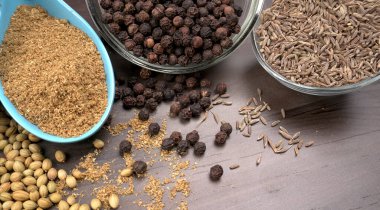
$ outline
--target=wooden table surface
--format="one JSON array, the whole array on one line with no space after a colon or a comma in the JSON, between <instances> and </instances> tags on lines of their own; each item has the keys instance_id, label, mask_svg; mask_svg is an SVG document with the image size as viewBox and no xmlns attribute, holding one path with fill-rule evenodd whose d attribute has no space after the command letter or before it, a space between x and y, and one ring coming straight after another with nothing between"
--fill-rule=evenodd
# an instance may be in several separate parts
<instances>
[{"instance_id":1,"label":"wooden table surface","mask_svg":"<svg viewBox=\"0 0 380 210\"><path fill-rule=\"evenodd\" d=\"M229 92L234 103L232 107L219 107L215 110L223 120L234 123L238 117L237 110L246 103L248 97L256 96L256 90L259 86L264 92L264 100L271 104L272 110L266 117L272 121L280 117L279 111L283 106L287 111L287 118L281 123L292 132L301 131L303 139L316 141L314 146L301 150L299 157L295 157L293 151L277 156L268 148L264 150L261 143L257 142L255 138L247 139L234 132L224 148L213 147L213 137L219 128L210 117L199 129L200 135L208 147L205 157L196 158L190 153L184 159L199 163L198 169L185 172L191 184L192 193L188 200L190 209L287 209L291 210L302 209L380 209L380 84L375 84L350 94L333 97L314 97L295 92L281 85L268 75L257 63L252 51L251 41L247 39L237 51L221 64L208 71L209 77L216 81L225 81L229 86ZM93 149L88 141L69 145L63 145L44 143L50 155L58 148L70 153L70 162L58 167L71 168L78 162L80 157ZM98 161L117 159L118 155L113 148L126 136L111 137L108 132L102 131L95 137L110 140ZM114 52L110 51L116 73L122 75L131 71L130 64L122 59ZM195 128L197 119L185 124L168 119L168 132L178 130L187 133ZM220 182L214 183L208 179L209 167L215 164L221 164L224 168L225 173ZM113 107L114 122L126 122L134 113L123 111L119 102ZM66 0L70 5L91 23L84 0ZM254 137L263 132L274 138L278 137L277 130L269 127L259 126L254 129ZM142 209L131 203L136 197L122 198L122 209ZM154 119L167 118L168 105L160 105ZM166 209L175 209L178 205L165 197ZM83 182L80 186L81 191L91 190L95 185ZM149 170L159 175L165 172L165 168L157 166ZM261 166L256 167L255 163L259 153L263 154ZM122 160L114 162L114 169L123 168ZM240 168L232 171L227 168L233 164L239 164ZM136 191L143 188L142 182L135 182ZM137 158L144 154L136 154Z\"/></svg>"}]
</instances>

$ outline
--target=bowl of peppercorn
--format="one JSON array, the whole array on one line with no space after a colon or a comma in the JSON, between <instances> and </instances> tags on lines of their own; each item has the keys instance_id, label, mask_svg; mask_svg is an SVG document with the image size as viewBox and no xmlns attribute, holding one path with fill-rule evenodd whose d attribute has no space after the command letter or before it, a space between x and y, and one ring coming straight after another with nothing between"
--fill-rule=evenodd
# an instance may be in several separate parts
<instances>
[{"instance_id":1,"label":"bowl of peppercorn","mask_svg":"<svg viewBox=\"0 0 380 210\"><path fill-rule=\"evenodd\" d=\"M127 60L141 67L155 71L174 74L194 72L209 68L227 58L244 40L248 36L259 16L264 0L169 0L165 1L141 0L85 0L95 25L103 39L117 52Z\"/></svg>"}]
</instances>

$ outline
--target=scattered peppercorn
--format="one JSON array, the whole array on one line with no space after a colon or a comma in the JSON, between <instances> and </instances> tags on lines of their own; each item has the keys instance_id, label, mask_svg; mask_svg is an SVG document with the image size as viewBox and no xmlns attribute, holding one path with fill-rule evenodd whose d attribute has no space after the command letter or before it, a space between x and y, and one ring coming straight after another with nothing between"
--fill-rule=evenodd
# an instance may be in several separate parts
<instances>
[{"instance_id":1,"label":"scattered peppercorn","mask_svg":"<svg viewBox=\"0 0 380 210\"><path fill-rule=\"evenodd\" d=\"M148 128L148 132L150 136L152 136L157 135L160 131L160 125L157 123L151 123Z\"/></svg>"},{"instance_id":2,"label":"scattered peppercorn","mask_svg":"<svg viewBox=\"0 0 380 210\"><path fill-rule=\"evenodd\" d=\"M204 110L205 108L205 110L210 107L211 103L211 99L208 97L205 97L201 98L199 103Z\"/></svg>"},{"instance_id":3,"label":"scattered peppercorn","mask_svg":"<svg viewBox=\"0 0 380 210\"><path fill-rule=\"evenodd\" d=\"M144 109L140 110L140 111L138 115L138 118L142 121L147 121L149 119L150 115L149 111L145 109Z\"/></svg>"},{"instance_id":4,"label":"scattered peppercorn","mask_svg":"<svg viewBox=\"0 0 380 210\"><path fill-rule=\"evenodd\" d=\"M221 178L223 174L223 170L222 166L218 165L214 165L214 166L210 168L210 173L209 175L211 180L213 181L217 181Z\"/></svg>"},{"instance_id":5,"label":"scattered peppercorn","mask_svg":"<svg viewBox=\"0 0 380 210\"><path fill-rule=\"evenodd\" d=\"M136 104L136 98L135 98L131 96L128 96L124 98L123 101L123 106L125 109L129 109L133 108Z\"/></svg>"},{"instance_id":6,"label":"scattered peppercorn","mask_svg":"<svg viewBox=\"0 0 380 210\"><path fill-rule=\"evenodd\" d=\"M175 97L175 91L171 89L168 88L163 91L164 96L164 100L166 101L170 101L171 100Z\"/></svg>"},{"instance_id":7,"label":"scattered peppercorn","mask_svg":"<svg viewBox=\"0 0 380 210\"><path fill-rule=\"evenodd\" d=\"M190 110L192 114L193 117L199 117L203 111L203 109L199 103L195 103L190 106Z\"/></svg>"},{"instance_id":8,"label":"scattered peppercorn","mask_svg":"<svg viewBox=\"0 0 380 210\"><path fill-rule=\"evenodd\" d=\"M192 89L196 87L197 85L197 79L194 77L190 77L186 79L186 86L187 88Z\"/></svg>"},{"instance_id":9,"label":"scattered peppercorn","mask_svg":"<svg viewBox=\"0 0 380 210\"><path fill-rule=\"evenodd\" d=\"M227 85L224 83L218 83L216 86L215 91L213 91L217 94L222 95L226 93L227 91Z\"/></svg>"},{"instance_id":10,"label":"scattered peppercorn","mask_svg":"<svg viewBox=\"0 0 380 210\"><path fill-rule=\"evenodd\" d=\"M130 153L132 148L132 146L131 142L128 141L128 140L124 140L120 142L119 147L119 152L120 156L124 157L125 152L126 153Z\"/></svg>"},{"instance_id":11,"label":"scattered peppercorn","mask_svg":"<svg viewBox=\"0 0 380 210\"><path fill-rule=\"evenodd\" d=\"M177 93L182 93L184 89L182 84L180 83L175 83L173 86L173 90Z\"/></svg>"},{"instance_id":12,"label":"scattered peppercorn","mask_svg":"<svg viewBox=\"0 0 380 210\"><path fill-rule=\"evenodd\" d=\"M145 108L146 108L151 111L155 111L157 109L158 105L157 100L156 102L155 98L151 98L147 100L145 104Z\"/></svg>"},{"instance_id":13,"label":"scattered peppercorn","mask_svg":"<svg viewBox=\"0 0 380 210\"><path fill-rule=\"evenodd\" d=\"M192 112L191 112L190 108L185 108L181 110L179 114L179 116L181 120L186 120L184 121L190 120L192 116Z\"/></svg>"},{"instance_id":14,"label":"scattered peppercorn","mask_svg":"<svg viewBox=\"0 0 380 210\"><path fill-rule=\"evenodd\" d=\"M154 93L152 89L150 88L145 88L143 95L144 95L145 99L148 99L153 97L153 93Z\"/></svg>"},{"instance_id":15,"label":"scattered peppercorn","mask_svg":"<svg viewBox=\"0 0 380 210\"><path fill-rule=\"evenodd\" d=\"M201 97L200 92L199 90L191 90L188 95L189 95L189 98L191 103L195 103L199 101Z\"/></svg>"},{"instance_id":16,"label":"scattered peppercorn","mask_svg":"<svg viewBox=\"0 0 380 210\"><path fill-rule=\"evenodd\" d=\"M218 132L215 136L215 144L218 145L223 145L225 144L228 137L227 133L223 131Z\"/></svg>"},{"instance_id":17,"label":"scattered peppercorn","mask_svg":"<svg viewBox=\"0 0 380 210\"><path fill-rule=\"evenodd\" d=\"M175 146L176 145L174 140L171 138L167 138L163 140L161 145L161 149L164 150L168 151L172 150Z\"/></svg>"},{"instance_id":18,"label":"scattered peppercorn","mask_svg":"<svg viewBox=\"0 0 380 210\"><path fill-rule=\"evenodd\" d=\"M233 129L230 123L222 123L221 128L220 126L220 131L224 132L229 136L232 132Z\"/></svg>"},{"instance_id":19,"label":"scattered peppercorn","mask_svg":"<svg viewBox=\"0 0 380 210\"><path fill-rule=\"evenodd\" d=\"M142 95L138 95L136 98L136 107L144 107L145 103L145 97Z\"/></svg>"},{"instance_id":20,"label":"scattered peppercorn","mask_svg":"<svg viewBox=\"0 0 380 210\"><path fill-rule=\"evenodd\" d=\"M197 143L199 141L200 137L198 131L194 130L193 131L189 133L186 135L186 139L192 147L193 145L194 147L195 143Z\"/></svg>"},{"instance_id":21,"label":"scattered peppercorn","mask_svg":"<svg viewBox=\"0 0 380 210\"><path fill-rule=\"evenodd\" d=\"M161 103L163 99L163 92L161 91L157 91L153 93L153 98L156 102L157 103Z\"/></svg>"},{"instance_id":22,"label":"scattered peppercorn","mask_svg":"<svg viewBox=\"0 0 380 210\"><path fill-rule=\"evenodd\" d=\"M181 106L179 102L173 102L170 107L170 114L169 112L170 117L174 117L178 116L181 110Z\"/></svg>"},{"instance_id":23,"label":"scattered peppercorn","mask_svg":"<svg viewBox=\"0 0 380 210\"><path fill-rule=\"evenodd\" d=\"M170 136L171 140L172 138L173 140L174 141L176 145L182 140L182 134L180 132L176 131L174 131Z\"/></svg>"},{"instance_id":24,"label":"scattered peppercorn","mask_svg":"<svg viewBox=\"0 0 380 210\"><path fill-rule=\"evenodd\" d=\"M197 142L196 144L195 142L194 149L194 154L198 156L200 156L204 154L206 150L206 144L203 142Z\"/></svg>"},{"instance_id":25,"label":"scattered peppercorn","mask_svg":"<svg viewBox=\"0 0 380 210\"><path fill-rule=\"evenodd\" d=\"M188 94L184 94L180 96L179 95L178 101L180 104L182 108L183 108L187 107L190 103L190 98Z\"/></svg>"},{"instance_id":26,"label":"scattered peppercorn","mask_svg":"<svg viewBox=\"0 0 380 210\"><path fill-rule=\"evenodd\" d=\"M190 147L190 146L189 142L185 140L182 140L178 142L177 147L177 154L183 156L187 154Z\"/></svg>"},{"instance_id":27,"label":"scattered peppercorn","mask_svg":"<svg viewBox=\"0 0 380 210\"><path fill-rule=\"evenodd\" d=\"M133 164L132 169L133 167L133 171L137 174L141 174L140 175L145 173L147 170L147 164L143 161L135 161Z\"/></svg>"}]
</instances>

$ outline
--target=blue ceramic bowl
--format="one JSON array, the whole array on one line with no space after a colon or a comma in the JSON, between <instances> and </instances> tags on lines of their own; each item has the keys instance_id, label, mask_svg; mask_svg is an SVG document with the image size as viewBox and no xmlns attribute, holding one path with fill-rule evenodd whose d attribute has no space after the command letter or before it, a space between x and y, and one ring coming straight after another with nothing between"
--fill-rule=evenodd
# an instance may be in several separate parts
<instances>
[{"instance_id":1,"label":"blue ceramic bowl","mask_svg":"<svg viewBox=\"0 0 380 210\"><path fill-rule=\"evenodd\" d=\"M62 143L70 143L83 140L95 134L102 126L107 119L110 113L114 99L115 86L115 82L112 65L106 49L97 34L85 20L68 5L62 0L0 0L0 44L1 44L10 21L10 19L18 5L38 5L45 9L50 15L59 18L68 20L70 23L84 32L90 37L95 44L100 54L104 64L108 94L108 102L107 107L102 116L99 122L94 125L89 131L77 137L65 138L49 134L44 132L35 125L30 122L18 112L16 108L5 95L2 85L0 83L0 100L4 107L14 120L24 128L40 138L51 142Z\"/></svg>"}]
</instances>

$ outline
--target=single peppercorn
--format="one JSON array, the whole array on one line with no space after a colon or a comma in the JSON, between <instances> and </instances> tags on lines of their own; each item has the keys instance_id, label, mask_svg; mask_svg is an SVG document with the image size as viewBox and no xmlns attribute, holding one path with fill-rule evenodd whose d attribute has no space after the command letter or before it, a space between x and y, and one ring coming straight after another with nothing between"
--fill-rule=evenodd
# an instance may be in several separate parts
<instances>
[{"instance_id":1,"label":"single peppercorn","mask_svg":"<svg viewBox=\"0 0 380 210\"><path fill-rule=\"evenodd\" d=\"M153 97L153 90L150 88L145 88L143 95L144 95L145 99L149 99Z\"/></svg>"},{"instance_id":2,"label":"single peppercorn","mask_svg":"<svg viewBox=\"0 0 380 210\"><path fill-rule=\"evenodd\" d=\"M173 85L173 89L175 92L175 93L179 94L177 93L182 93L184 89L182 84L178 83L176 83Z\"/></svg>"},{"instance_id":3,"label":"single peppercorn","mask_svg":"<svg viewBox=\"0 0 380 210\"><path fill-rule=\"evenodd\" d=\"M141 7L141 9L148 13L151 11L154 5L153 4L151 1L147 1L143 2L143 3Z\"/></svg>"},{"instance_id":4,"label":"single peppercorn","mask_svg":"<svg viewBox=\"0 0 380 210\"><path fill-rule=\"evenodd\" d=\"M184 24L184 20L181 16L177 16L173 18L173 25L178 28L183 26Z\"/></svg>"},{"instance_id":5,"label":"single peppercorn","mask_svg":"<svg viewBox=\"0 0 380 210\"><path fill-rule=\"evenodd\" d=\"M160 27L165 31L170 29L172 25L172 21L167 17L163 17L165 18L160 19Z\"/></svg>"},{"instance_id":6,"label":"single peppercorn","mask_svg":"<svg viewBox=\"0 0 380 210\"><path fill-rule=\"evenodd\" d=\"M147 12L143 11L141 11L135 16L136 20L137 21L141 23L145 22L149 22L150 18L150 16Z\"/></svg>"},{"instance_id":7,"label":"single peppercorn","mask_svg":"<svg viewBox=\"0 0 380 210\"><path fill-rule=\"evenodd\" d=\"M210 89L206 88L202 88L200 92L201 92L201 99L200 104L202 100L203 97L204 99L206 97L207 98L211 97L211 93ZM202 106L201 104L202 108L205 108Z\"/></svg>"},{"instance_id":8,"label":"single peppercorn","mask_svg":"<svg viewBox=\"0 0 380 210\"><path fill-rule=\"evenodd\" d=\"M145 44L144 43L144 39L145 39L143 34L139 32L135 34L134 34L133 38L132 38L135 43L139 45ZM141 47L143 47L142 45ZM143 49L144 51L144 48Z\"/></svg>"},{"instance_id":9,"label":"single peppercorn","mask_svg":"<svg viewBox=\"0 0 380 210\"><path fill-rule=\"evenodd\" d=\"M189 95L189 98L191 103L195 103L199 101L201 97L200 92L199 90L191 90L188 95Z\"/></svg>"},{"instance_id":10,"label":"single peppercorn","mask_svg":"<svg viewBox=\"0 0 380 210\"><path fill-rule=\"evenodd\" d=\"M174 131L170 136L171 140L172 138L173 140L174 141L176 145L182 140L182 134L180 132L176 131Z\"/></svg>"},{"instance_id":11,"label":"single peppercorn","mask_svg":"<svg viewBox=\"0 0 380 210\"><path fill-rule=\"evenodd\" d=\"M210 168L210 173L209 175L211 180L213 181L217 181L221 178L223 174L223 170L222 166L218 165L214 165L214 166Z\"/></svg>"},{"instance_id":12,"label":"single peppercorn","mask_svg":"<svg viewBox=\"0 0 380 210\"><path fill-rule=\"evenodd\" d=\"M210 107L211 103L211 99L208 97L203 97L202 99L201 97L199 104L200 102L201 107L205 110Z\"/></svg>"},{"instance_id":13,"label":"single peppercorn","mask_svg":"<svg viewBox=\"0 0 380 210\"><path fill-rule=\"evenodd\" d=\"M168 63L168 56L165 54L161 54L163 55L159 55L158 62L159 64L163 65Z\"/></svg>"},{"instance_id":14,"label":"single peppercorn","mask_svg":"<svg viewBox=\"0 0 380 210\"><path fill-rule=\"evenodd\" d=\"M193 6L194 6L194 4L193 0L184 0L182 4L182 7L187 10L189 8Z\"/></svg>"},{"instance_id":15,"label":"single peppercorn","mask_svg":"<svg viewBox=\"0 0 380 210\"><path fill-rule=\"evenodd\" d=\"M190 102L190 99L188 94L184 94L178 97L178 101L180 104L182 108L184 108L188 106L189 106Z\"/></svg>"},{"instance_id":16,"label":"single peppercorn","mask_svg":"<svg viewBox=\"0 0 380 210\"><path fill-rule=\"evenodd\" d=\"M211 87L211 81L209 79L203 78L200 82L200 87L203 88L207 88Z\"/></svg>"},{"instance_id":17,"label":"single peppercorn","mask_svg":"<svg viewBox=\"0 0 380 210\"><path fill-rule=\"evenodd\" d=\"M160 132L160 128L161 129L159 124L157 123L151 123L148 128L148 132L150 136L152 136L156 135Z\"/></svg>"},{"instance_id":18,"label":"single peppercorn","mask_svg":"<svg viewBox=\"0 0 380 210\"><path fill-rule=\"evenodd\" d=\"M194 54L194 55L191 59L192 63L199 64L197 63L201 63L202 59L203 59L201 54L199 53L198 53Z\"/></svg>"},{"instance_id":19,"label":"single peppercorn","mask_svg":"<svg viewBox=\"0 0 380 210\"><path fill-rule=\"evenodd\" d=\"M111 8L112 6L112 1L110 0L101 0L100 2L100 6L104 9L106 10Z\"/></svg>"},{"instance_id":20,"label":"single peppercorn","mask_svg":"<svg viewBox=\"0 0 380 210\"><path fill-rule=\"evenodd\" d=\"M186 79L186 75L180 74L181 75L177 75L175 78L175 82L178 83L183 84L184 83Z\"/></svg>"},{"instance_id":21,"label":"single peppercorn","mask_svg":"<svg viewBox=\"0 0 380 210\"><path fill-rule=\"evenodd\" d=\"M186 79L186 87L190 89L192 89L196 87L198 83L197 79L194 77L190 77Z\"/></svg>"},{"instance_id":22,"label":"single peppercorn","mask_svg":"<svg viewBox=\"0 0 380 210\"><path fill-rule=\"evenodd\" d=\"M142 78L144 80L149 79L151 75L151 71L147 69L143 68L142 68L139 73L140 78Z\"/></svg>"},{"instance_id":23,"label":"single peppercorn","mask_svg":"<svg viewBox=\"0 0 380 210\"><path fill-rule=\"evenodd\" d=\"M156 82L155 86L155 90L157 91L161 91L165 90L167 86L167 82L164 80L160 80Z\"/></svg>"},{"instance_id":24,"label":"single peppercorn","mask_svg":"<svg viewBox=\"0 0 380 210\"><path fill-rule=\"evenodd\" d=\"M143 56L144 49L142 45L136 45L133 49L133 53L136 57L140 57Z\"/></svg>"},{"instance_id":25,"label":"single peppercorn","mask_svg":"<svg viewBox=\"0 0 380 210\"><path fill-rule=\"evenodd\" d=\"M189 142L185 140L182 140L178 142L177 147L177 154L181 156L183 156L187 154L190 147L190 146Z\"/></svg>"},{"instance_id":26,"label":"single peppercorn","mask_svg":"<svg viewBox=\"0 0 380 210\"><path fill-rule=\"evenodd\" d=\"M143 121L147 121L149 119L150 115L148 110L146 109L142 109L138 114L138 116L139 120Z\"/></svg>"},{"instance_id":27,"label":"single peppercorn","mask_svg":"<svg viewBox=\"0 0 380 210\"><path fill-rule=\"evenodd\" d=\"M227 38L223 40L222 40L220 44L221 44L221 45L224 49L228 49L228 48L232 47L233 43L232 39L231 38Z\"/></svg>"},{"instance_id":28,"label":"single peppercorn","mask_svg":"<svg viewBox=\"0 0 380 210\"><path fill-rule=\"evenodd\" d=\"M161 145L161 149L167 151L168 151L172 150L175 146L175 141L171 138L167 138L163 140Z\"/></svg>"},{"instance_id":29,"label":"single peppercorn","mask_svg":"<svg viewBox=\"0 0 380 210\"><path fill-rule=\"evenodd\" d=\"M170 111L169 115L170 117L174 117L178 116L181 110L181 106L179 102L173 102L170 107Z\"/></svg>"},{"instance_id":30,"label":"single peppercorn","mask_svg":"<svg viewBox=\"0 0 380 210\"><path fill-rule=\"evenodd\" d=\"M157 54L158 55L160 55L164 53L164 49L160 43L156 43L158 44L155 44L153 48L153 52Z\"/></svg>"},{"instance_id":31,"label":"single peppercorn","mask_svg":"<svg viewBox=\"0 0 380 210\"><path fill-rule=\"evenodd\" d=\"M228 136L226 132L222 131L218 132L215 136L215 144L220 146L225 144L227 140Z\"/></svg>"},{"instance_id":32,"label":"single peppercorn","mask_svg":"<svg viewBox=\"0 0 380 210\"><path fill-rule=\"evenodd\" d=\"M158 105L157 100L156 102L155 98L151 98L147 100L146 99L145 108L146 108L151 111L155 111L157 109Z\"/></svg>"},{"instance_id":33,"label":"single peppercorn","mask_svg":"<svg viewBox=\"0 0 380 210\"><path fill-rule=\"evenodd\" d=\"M173 99L175 96L175 91L172 89L168 88L163 91L164 97L164 101L169 101L173 100Z\"/></svg>"},{"instance_id":34,"label":"single peppercorn","mask_svg":"<svg viewBox=\"0 0 380 210\"><path fill-rule=\"evenodd\" d=\"M214 56L212 52L212 50L204 50L202 56L204 60L211 60Z\"/></svg>"},{"instance_id":35,"label":"single peppercorn","mask_svg":"<svg viewBox=\"0 0 380 210\"><path fill-rule=\"evenodd\" d=\"M234 15L235 13L235 11L233 7L229 6L225 6L223 10L223 11L226 16L230 15Z\"/></svg>"},{"instance_id":36,"label":"single peppercorn","mask_svg":"<svg viewBox=\"0 0 380 210\"><path fill-rule=\"evenodd\" d=\"M239 6L240 5L234 4L233 9L234 7L235 13L238 17L242 17L241 16L243 12L243 9Z\"/></svg>"},{"instance_id":37,"label":"single peppercorn","mask_svg":"<svg viewBox=\"0 0 380 210\"><path fill-rule=\"evenodd\" d=\"M119 24L113 22L107 25L109 26L111 32L114 34L116 34L120 33L120 28Z\"/></svg>"},{"instance_id":38,"label":"single peppercorn","mask_svg":"<svg viewBox=\"0 0 380 210\"><path fill-rule=\"evenodd\" d=\"M101 19L103 23L108 24L112 22L113 21L113 17L112 14L108 13L103 13Z\"/></svg>"},{"instance_id":39,"label":"single peppercorn","mask_svg":"<svg viewBox=\"0 0 380 210\"><path fill-rule=\"evenodd\" d=\"M220 126L220 131L224 132L229 136L232 132L233 129L230 123L222 123L221 128Z\"/></svg>"},{"instance_id":40,"label":"single peppercorn","mask_svg":"<svg viewBox=\"0 0 380 210\"><path fill-rule=\"evenodd\" d=\"M126 3L124 7L124 11L126 14L130 14L129 15L134 13L136 9L135 6L131 3Z\"/></svg>"},{"instance_id":41,"label":"single peppercorn","mask_svg":"<svg viewBox=\"0 0 380 210\"><path fill-rule=\"evenodd\" d=\"M153 98L157 103L161 103L163 99L163 92L161 91L157 91L153 93Z\"/></svg>"},{"instance_id":42,"label":"single peppercorn","mask_svg":"<svg viewBox=\"0 0 380 210\"><path fill-rule=\"evenodd\" d=\"M127 140L124 140L120 142L119 147L119 155L123 157L124 157L125 152L126 153L130 153L132 148L132 146L131 142Z\"/></svg>"},{"instance_id":43,"label":"single peppercorn","mask_svg":"<svg viewBox=\"0 0 380 210\"><path fill-rule=\"evenodd\" d=\"M115 12L113 15L113 21L118 24L122 24L124 20L124 17L122 13L118 11L119 12Z\"/></svg>"},{"instance_id":44,"label":"single peppercorn","mask_svg":"<svg viewBox=\"0 0 380 210\"><path fill-rule=\"evenodd\" d=\"M217 44L215 44L212 49L212 51L213 55L218 56L222 54L223 53L223 49L222 49L221 45Z\"/></svg>"},{"instance_id":45,"label":"single peppercorn","mask_svg":"<svg viewBox=\"0 0 380 210\"><path fill-rule=\"evenodd\" d=\"M124 98L123 101L123 108L128 109L129 109L133 108L136 104L136 98L135 98L131 96L128 96Z\"/></svg>"},{"instance_id":46,"label":"single peppercorn","mask_svg":"<svg viewBox=\"0 0 380 210\"><path fill-rule=\"evenodd\" d=\"M237 15L233 14L231 15L226 16L227 24L227 25L231 27L236 26L239 22L239 17Z\"/></svg>"},{"instance_id":47,"label":"single peppercorn","mask_svg":"<svg viewBox=\"0 0 380 210\"><path fill-rule=\"evenodd\" d=\"M189 28L193 27L194 25L195 24L193 19L189 17L185 17L184 21L184 25L188 27Z\"/></svg>"},{"instance_id":48,"label":"single peppercorn","mask_svg":"<svg viewBox=\"0 0 380 210\"><path fill-rule=\"evenodd\" d=\"M133 164L132 168L133 168L134 173L139 174L140 174L140 175L145 173L147 170L147 164L143 161L135 161Z\"/></svg>"},{"instance_id":49,"label":"single peppercorn","mask_svg":"<svg viewBox=\"0 0 380 210\"><path fill-rule=\"evenodd\" d=\"M192 116L192 112L191 112L190 108L185 108L181 110L179 114L180 119L186 121L190 120Z\"/></svg>"},{"instance_id":50,"label":"single peppercorn","mask_svg":"<svg viewBox=\"0 0 380 210\"><path fill-rule=\"evenodd\" d=\"M206 144L203 142L197 142L196 144L195 142L194 149L194 154L198 156L200 156L204 154L206 150Z\"/></svg>"},{"instance_id":51,"label":"single peppercorn","mask_svg":"<svg viewBox=\"0 0 380 210\"><path fill-rule=\"evenodd\" d=\"M187 13L186 13L188 17L194 18L199 16L199 11L198 7L192 6L194 7L190 7L187 9Z\"/></svg>"},{"instance_id":52,"label":"single peppercorn","mask_svg":"<svg viewBox=\"0 0 380 210\"><path fill-rule=\"evenodd\" d=\"M145 103L145 97L142 95L138 95L136 98L136 107L144 107Z\"/></svg>"},{"instance_id":53,"label":"single peppercorn","mask_svg":"<svg viewBox=\"0 0 380 210\"><path fill-rule=\"evenodd\" d=\"M145 82L145 86L148 88L154 88L155 86L156 81L157 83L157 79L152 77L150 78L148 78Z\"/></svg>"},{"instance_id":54,"label":"single peppercorn","mask_svg":"<svg viewBox=\"0 0 380 210\"><path fill-rule=\"evenodd\" d=\"M124 43L125 48L130 51L133 50L136 45L136 43L131 39L127 39Z\"/></svg>"},{"instance_id":55,"label":"single peppercorn","mask_svg":"<svg viewBox=\"0 0 380 210\"><path fill-rule=\"evenodd\" d=\"M160 42L163 48L168 48L172 45L173 41L173 37L172 37L168 35L164 35L161 39L161 40Z\"/></svg>"},{"instance_id":56,"label":"single peppercorn","mask_svg":"<svg viewBox=\"0 0 380 210\"><path fill-rule=\"evenodd\" d=\"M184 50L185 57L186 56L189 58L193 57L195 53L195 49L192 47L186 47Z\"/></svg>"},{"instance_id":57,"label":"single peppercorn","mask_svg":"<svg viewBox=\"0 0 380 210\"><path fill-rule=\"evenodd\" d=\"M213 91L217 94L222 95L226 93L227 91L227 84L222 82L220 83L218 83L215 88L215 91Z\"/></svg>"},{"instance_id":58,"label":"single peppercorn","mask_svg":"<svg viewBox=\"0 0 380 210\"><path fill-rule=\"evenodd\" d=\"M176 8L172 7L168 7L165 11L164 14L165 12L165 16L171 19L175 17L177 15L177 11Z\"/></svg>"},{"instance_id":59,"label":"single peppercorn","mask_svg":"<svg viewBox=\"0 0 380 210\"><path fill-rule=\"evenodd\" d=\"M141 33L145 36L147 36L151 34L152 30L152 29L149 23L142 23L139 27L139 29L140 33Z\"/></svg>"},{"instance_id":60,"label":"single peppercorn","mask_svg":"<svg viewBox=\"0 0 380 210\"><path fill-rule=\"evenodd\" d=\"M192 111L192 116L194 117L198 117L202 114L203 110L203 109L199 103L194 103L196 104L192 104L190 107L191 113Z\"/></svg>"},{"instance_id":61,"label":"single peppercorn","mask_svg":"<svg viewBox=\"0 0 380 210\"><path fill-rule=\"evenodd\" d=\"M220 27L216 30L215 34L216 38L220 39L221 40L225 39L228 35L228 29L224 27Z\"/></svg>"},{"instance_id":62,"label":"single peppercorn","mask_svg":"<svg viewBox=\"0 0 380 210\"><path fill-rule=\"evenodd\" d=\"M147 56L148 62L152 63L156 63L158 60L158 58L157 54L153 52L149 52Z\"/></svg>"},{"instance_id":63,"label":"single peppercorn","mask_svg":"<svg viewBox=\"0 0 380 210\"><path fill-rule=\"evenodd\" d=\"M112 4L112 7L113 11L122 11L124 7L124 3L123 2L119 0L115 0Z\"/></svg>"},{"instance_id":64,"label":"single peppercorn","mask_svg":"<svg viewBox=\"0 0 380 210\"><path fill-rule=\"evenodd\" d=\"M165 13L164 15L164 8L159 6L157 6L152 10L151 14L152 13L153 18L157 19L158 20L164 17Z\"/></svg>"},{"instance_id":65,"label":"single peppercorn","mask_svg":"<svg viewBox=\"0 0 380 210\"><path fill-rule=\"evenodd\" d=\"M205 17L209 15L209 10L208 12L207 8L203 7L200 7L199 10L199 14L201 17Z\"/></svg>"},{"instance_id":66,"label":"single peppercorn","mask_svg":"<svg viewBox=\"0 0 380 210\"><path fill-rule=\"evenodd\" d=\"M133 87L133 91L134 91L136 95L140 95L144 93L145 87L142 83L136 83Z\"/></svg>"},{"instance_id":67,"label":"single peppercorn","mask_svg":"<svg viewBox=\"0 0 380 210\"><path fill-rule=\"evenodd\" d=\"M117 35L118 39L122 42L126 42L125 41L130 38L127 32L126 31L122 31Z\"/></svg>"},{"instance_id":68,"label":"single peppercorn","mask_svg":"<svg viewBox=\"0 0 380 210\"><path fill-rule=\"evenodd\" d=\"M197 49L202 47L203 45L203 41L202 37L198 36L194 36L192 40L192 47L196 48Z\"/></svg>"},{"instance_id":69,"label":"single peppercorn","mask_svg":"<svg viewBox=\"0 0 380 210\"><path fill-rule=\"evenodd\" d=\"M200 137L198 131L194 130L193 131L189 133L186 136L186 140L191 144L189 145L193 146L199 141Z\"/></svg>"}]
</instances>

